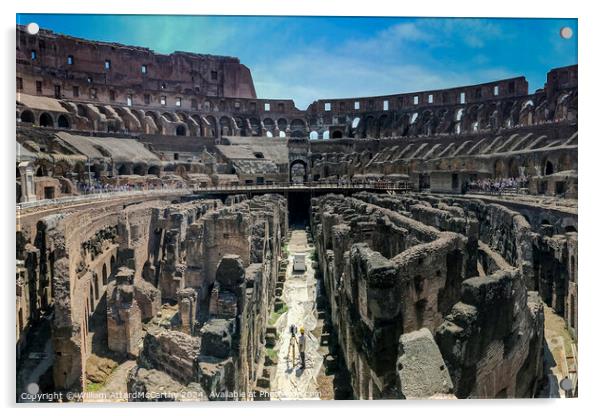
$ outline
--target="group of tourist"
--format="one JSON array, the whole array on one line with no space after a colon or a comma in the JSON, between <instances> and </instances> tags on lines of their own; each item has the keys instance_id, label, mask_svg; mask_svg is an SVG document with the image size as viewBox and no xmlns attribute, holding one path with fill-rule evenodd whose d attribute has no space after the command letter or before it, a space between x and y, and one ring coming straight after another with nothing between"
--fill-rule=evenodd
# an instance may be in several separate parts
<instances>
[{"instance_id":1,"label":"group of tourist","mask_svg":"<svg viewBox=\"0 0 602 416\"><path fill-rule=\"evenodd\" d=\"M179 182L174 184L156 183L134 184L129 184L113 185L106 183L102 183L98 181L90 183L85 183L79 182L78 187L79 193L84 195L95 194L118 192L140 191L168 189L180 189L184 187L182 183Z\"/></svg>"},{"instance_id":2,"label":"group of tourist","mask_svg":"<svg viewBox=\"0 0 602 416\"><path fill-rule=\"evenodd\" d=\"M507 192L518 192L519 190L528 186L528 178L524 175L517 178L516 177L504 178L485 178L476 180L468 183L467 191L472 192L500 193Z\"/></svg>"}]
</instances>

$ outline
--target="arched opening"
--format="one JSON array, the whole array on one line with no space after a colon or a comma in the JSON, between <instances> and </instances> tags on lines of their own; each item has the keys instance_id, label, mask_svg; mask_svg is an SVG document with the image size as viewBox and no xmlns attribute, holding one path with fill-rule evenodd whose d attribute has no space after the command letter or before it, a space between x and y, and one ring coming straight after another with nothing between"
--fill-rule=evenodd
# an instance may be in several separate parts
<instances>
[{"instance_id":1,"label":"arched opening","mask_svg":"<svg viewBox=\"0 0 602 416\"><path fill-rule=\"evenodd\" d=\"M324 133L323 131L322 139L325 140L329 140L330 138L330 133L329 131L325 131Z\"/></svg>"},{"instance_id":2,"label":"arched opening","mask_svg":"<svg viewBox=\"0 0 602 416\"><path fill-rule=\"evenodd\" d=\"M148 170L148 174L151 175L160 176L160 167L158 166L150 166Z\"/></svg>"},{"instance_id":3,"label":"arched opening","mask_svg":"<svg viewBox=\"0 0 602 416\"><path fill-rule=\"evenodd\" d=\"M94 310L94 289L92 284L90 284L89 289L89 313L92 314Z\"/></svg>"},{"instance_id":4,"label":"arched opening","mask_svg":"<svg viewBox=\"0 0 602 416\"><path fill-rule=\"evenodd\" d=\"M268 131L269 131L273 130L276 124L275 124L274 120L270 118L267 118L263 120L263 122L264 128Z\"/></svg>"},{"instance_id":5,"label":"arched opening","mask_svg":"<svg viewBox=\"0 0 602 416\"><path fill-rule=\"evenodd\" d=\"M221 117L219 121L221 130L221 134L222 136L226 135L230 135L234 133L233 132L231 120L229 117L225 116Z\"/></svg>"},{"instance_id":6,"label":"arched opening","mask_svg":"<svg viewBox=\"0 0 602 416\"><path fill-rule=\"evenodd\" d=\"M122 176L123 175L128 175L132 172L131 171L127 165L123 164L118 169L118 175Z\"/></svg>"},{"instance_id":7,"label":"arched opening","mask_svg":"<svg viewBox=\"0 0 602 416\"><path fill-rule=\"evenodd\" d=\"M107 284L108 279L107 270L106 264L103 264L102 273L102 282L105 287Z\"/></svg>"},{"instance_id":8,"label":"arched opening","mask_svg":"<svg viewBox=\"0 0 602 416\"><path fill-rule=\"evenodd\" d=\"M205 118L209 124L208 133L207 131L207 136L217 138L219 133L217 129L217 120L212 116L206 116Z\"/></svg>"},{"instance_id":9,"label":"arched opening","mask_svg":"<svg viewBox=\"0 0 602 416\"><path fill-rule=\"evenodd\" d=\"M99 179L101 178L101 174L103 170L103 166L102 166L98 164L94 164L90 169L91 173L93 173L95 179Z\"/></svg>"},{"instance_id":10,"label":"arched opening","mask_svg":"<svg viewBox=\"0 0 602 416\"><path fill-rule=\"evenodd\" d=\"M337 130L333 132L333 134L332 138L335 139L342 138L343 136L343 132L339 130Z\"/></svg>"},{"instance_id":11,"label":"arched opening","mask_svg":"<svg viewBox=\"0 0 602 416\"><path fill-rule=\"evenodd\" d=\"M279 133L279 137L281 138L285 138L286 137L286 133L284 131L280 131Z\"/></svg>"},{"instance_id":12,"label":"arched opening","mask_svg":"<svg viewBox=\"0 0 602 416\"><path fill-rule=\"evenodd\" d=\"M279 118L277 122L278 129L282 132L285 132L288 127L288 122L286 119L282 118Z\"/></svg>"},{"instance_id":13,"label":"arched opening","mask_svg":"<svg viewBox=\"0 0 602 416\"><path fill-rule=\"evenodd\" d=\"M502 160L496 160L494 164L494 178L501 178L505 177L505 173L504 164Z\"/></svg>"},{"instance_id":14,"label":"arched opening","mask_svg":"<svg viewBox=\"0 0 602 416\"><path fill-rule=\"evenodd\" d=\"M570 260L570 279L571 281L575 281L576 264L574 255L571 255Z\"/></svg>"},{"instance_id":15,"label":"arched opening","mask_svg":"<svg viewBox=\"0 0 602 416\"><path fill-rule=\"evenodd\" d=\"M136 175L143 176L146 174L146 170L143 165L138 164L140 165L134 165L133 173Z\"/></svg>"},{"instance_id":16,"label":"arched opening","mask_svg":"<svg viewBox=\"0 0 602 416\"><path fill-rule=\"evenodd\" d=\"M41 177L48 176L48 170L46 166L42 164L40 165L39 165L36 171L36 175L37 177Z\"/></svg>"},{"instance_id":17,"label":"arched opening","mask_svg":"<svg viewBox=\"0 0 602 416\"><path fill-rule=\"evenodd\" d=\"M29 110L26 110L22 112L20 118L21 122L26 123L35 123L35 120L33 112Z\"/></svg>"},{"instance_id":18,"label":"arched opening","mask_svg":"<svg viewBox=\"0 0 602 416\"><path fill-rule=\"evenodd\" d=\"M571 225L567 226L564 228L565 233L577 232L577 230L575 226Z\"/></svg>"},{"instance_id":19,"label":"arched opening","mask_svg":"<svg viewBox=\"0 0 602 416\"><path fill-rule=\"evenodd\" d=\"M182 125L178 125L176 129L176 135L179 136L185 136L186 134L186 128Z\"/></svg>"},{"instance_id":20,"label":"arched opening","mask_svg":"<svg viewBox=\"0 0 602 416\"><path fill-rule=\"evenodd\" d=\"M270 131L266 131L266 136L270 138L274 137L273 136L272 132Z\"/></svg>"},{"instance_id":21,"label":"arched opening","mask_svg":"<svg viewBox=\"0 0 602 416\"><path fill-rule=\"evenodd\" d=\"M546 175L550 175L554 173L554 167L551 161L548 160L547 162L546 160L544 174Z\"/></svg>"},{"instance_id":22,"label":"arched opening","mask_svg":"<svg viewBox=\"0 0 602 416\"><path fill-rule=\"evenodd\" d=\"M254 136L262 136L262 130L260 120L254 117L252 117L248 119L248 120L251 127L251 135Z\"/></svg>"},{"instance_id":23,"label":"arched opening","mask_svg":"<svg viewBox=\"0 0 602 416\"><path fill-rule=\"evenodd\" d=\"M94 275L94 285L95 299L98 300L100 292L99 287L99 280L98 275Z\"/></svg>"},{"instance_id":24,"label":"arched opening","mask_svg":"<svg viewBox=\"0 0 602 416\"><path fill-rule=\"evenodd\" d=\"M319 135L317 131L312 131L311 133L310 131L309 138L311 140L317 140L319 137Z\"/></svg>"},{"instance_id":25,"label":"arched opening","mask_svg":"<svg viewBox=\"0 0 602 416\"><path fill-rule=\"evenodd\" d=\"M294 183L302 183L307 181L307 165L304 161L300 160L296 160L291 163L290 168L290 181Z\"/></svg>"},{"instance_id":26,"label":"arched opening","mask_svg":"<svg viewBox=\"0 0 602 416\"><path fill-rule=\"evenodd\" d=\"M51 115L45 112L40 115L40 120L39 125L43 127L52 127L54 126L54 122Z\"/></svg>"},{"instance_id":27,"label":"arched opening","mask_svg":"<svg viewBox=\"0 0 602 416\"><path fill-rule=\"evenodd\" d=\"M518 178L520 175L520 171L519 164L517 160L513 158L509 162L509 167L508 171L510 177Z\"/></svg>"},{"instance_id":28,"label":"arched opening","mask_svg":"<svg viewBox=\"0 0 602 416\"><path fill-rule=\"evenodd\" d=\"M69 119L64 115L60 115L58 118L57 123L59 128L63 128L66 129L70 128L70 126Z\"/></svg>"}]
</instances>

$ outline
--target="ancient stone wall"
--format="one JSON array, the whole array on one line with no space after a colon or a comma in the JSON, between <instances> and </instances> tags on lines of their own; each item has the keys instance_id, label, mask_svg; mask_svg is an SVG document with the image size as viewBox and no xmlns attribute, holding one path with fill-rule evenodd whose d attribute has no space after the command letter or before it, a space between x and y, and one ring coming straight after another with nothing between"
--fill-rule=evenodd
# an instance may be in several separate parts
<instances>
[{"instance_id":1,"label":"ancient stone wall","mask_svg":"<svg viewBox=\"0 0 602 416\"><path fill-rule=\"evenodd\" d=\"M450 384L446 386L444 374L434 385L422 384L424 396L452 393L458 397L527 397L533 394L542 375L543 312L541 300L536 293L528 294L526 280L520 269L508 263L503 256L512 257L508 250L498 253L504 246L489 247L485 241L493 241L491 234L480 235L476 213L430 196L389 196L361 193L354 198L328 196L312 199L312 224L322 273L331 308L334 325L351 377L356 398L413 397L418 393L407 386L412 370L395 372L396 364L403 353L400 343L407 342L405 335L424 328L436 336L437 350L449 371ZM393 236L381 248L371 233L376 228L379 235ZM521 227L509 231L514 238L520 237ZM467 346L458 349L458 342Z\"/></svg>"}]
</instances>

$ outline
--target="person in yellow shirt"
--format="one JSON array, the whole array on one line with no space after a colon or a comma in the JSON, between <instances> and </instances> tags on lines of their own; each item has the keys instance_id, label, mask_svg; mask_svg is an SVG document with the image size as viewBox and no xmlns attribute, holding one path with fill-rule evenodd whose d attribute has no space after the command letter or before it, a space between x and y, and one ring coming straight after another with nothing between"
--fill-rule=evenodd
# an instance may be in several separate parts
<instances>
[{"instance_id":1,"label":"person in yellow shirt","mask_svg":"<svg viewBox=\"0 0 602 416\"><path fill-rule=\"evenodd\" d=\"M298 341L301 365L300 368L303 369L305 368L305 352L306 340L305 331L303 327L301 327L300 330L300 335Z\"/></svg>"}]
</instances>

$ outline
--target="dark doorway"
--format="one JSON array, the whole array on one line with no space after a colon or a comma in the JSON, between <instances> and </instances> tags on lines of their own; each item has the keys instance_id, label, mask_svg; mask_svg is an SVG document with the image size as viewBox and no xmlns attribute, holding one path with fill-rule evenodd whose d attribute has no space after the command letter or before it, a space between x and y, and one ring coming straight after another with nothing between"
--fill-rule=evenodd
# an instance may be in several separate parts
<instances>
[{"instance_id":1,"label":"dark doorway","mask_svg":"<svg viewBox=\"0 0 602 416\"><path fill-rule=\"evenodd\" d=\"M307 181L307 165L304 161L300 160L296 160L291 163L290 168L290 181L294 183L303 183Z\"/></svg>"},{"instance_id":2,"label":"dark doorway","mask_svg":"<svg viewBox=\"0 0 602 416\"><path fill-rule=\"evenodd\" d=\"M55 188L53 187L44 187L44 195L45 199L54 199L55 197Z\"/></svg>"},{"instance_id":3,"label":"dark doorway","mask_svg":"<svg viewBox=\"0 0 602 416\"><path fill-rule=\"evenodd\" d=\"M303 228L309 226L310 205L311 195L309 192L290 192L288 196L289 224L290 228Z\"/></svg>"}]
</instances>

